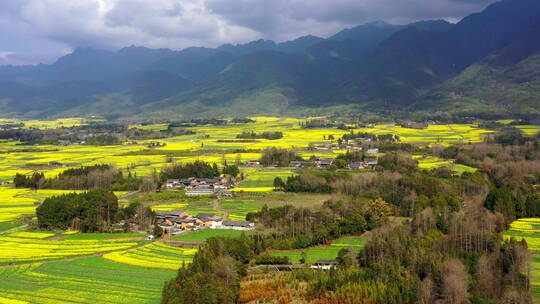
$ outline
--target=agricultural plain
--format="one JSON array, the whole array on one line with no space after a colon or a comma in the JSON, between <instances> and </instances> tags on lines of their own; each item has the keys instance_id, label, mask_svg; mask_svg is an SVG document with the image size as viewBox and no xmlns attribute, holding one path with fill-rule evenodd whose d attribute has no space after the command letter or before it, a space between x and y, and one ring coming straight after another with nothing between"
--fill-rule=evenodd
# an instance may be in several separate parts
<instances>
[{"instance_id":1,"label":"agricultural plain","mask_svg":"<svg viewBox=\"0 0 540 304\"><path fill-rule=\"evenodd\" d=\"M291 148L304 158L312 157L333 158L345 151L331 150L315 150L314 146L336 144L337 139L350 132L365 132L378 135L392 134L398 136L401 142L423 145L437 144L444 145L481 142L490 131L473 124L431 125L424 129L412 129L390 124L370 125L348 130L334 128L320 129L305 129L300 125L307 120L288 118L266 117L252 117L254 123L231 123L222 126L212 125L188 127L194 134L151 140L130 141L118 145L94 146L83 144L57 145L27 145L14 140L0 140L0 183L6 183L0 187L0 279L0 303L41 303L45 304L90 303L158 303L164 281L173 277L180 266L189 263L197 250L175 247L160 241L145 241L145 234L87 234L59 231L28 231L24 224L35 218L35 209L47 197L77 191L73 190L35 190L14 188L10 183L16 173L42 172L48 177L54 177L66 169L95 164L112 164L121 169L128 169L139 176L148 176L175 162L192 162L198 160L219 164L237 164L260 158L262 150L270 147ZM272 207L288 204L306 207L320 207L329 196L322 194L307 194L275 193L273 182L276 177L286 178L296 173L294 168L270 168L241 166L244 178L234 190L236 197L219 200L212 198L188 198L178 191L167 191L130 196L122 199L121 204L142 200L155 211L183 209L191 215L199 213L216 213L233 220L245 220L248 213L258 211L265 205ZM304 251L307 263L320 259L334 259L341 248L350 247L357 251L363 247L365 239L361 237L350 237L337 240L330 245L291 251L274 251L273 255L290 257L292 262L299 263ZM22 129L38 128L43 130L82 125L97 121L79 118L67 118L53 121L40 121L0 120L4 124L19 124ZM448 166L458 173L475 171L475 169L431 156L415 155L420 168L427 169ZM536 244L536 231L540 224L532 221L515 223L508 235L525 236L532 250L540 250L540 243ZM239 236L242 232L230 231L203 230L173 237L173 241L203 241L214 236ZM258 133L270 131L283 133L283 137L275 140L257 139L250 142L239 141L236 135L252 131ZM167 130L168 124L131 125L130 127L156 131ZM525 133L531 135L538 132L537 126L517 126ZM150 142L160 142L160 147L148 148ZM115 193L121 197L127 193ZM540 283L534 286L540 290Z\"/></svg>"}]
</instances>

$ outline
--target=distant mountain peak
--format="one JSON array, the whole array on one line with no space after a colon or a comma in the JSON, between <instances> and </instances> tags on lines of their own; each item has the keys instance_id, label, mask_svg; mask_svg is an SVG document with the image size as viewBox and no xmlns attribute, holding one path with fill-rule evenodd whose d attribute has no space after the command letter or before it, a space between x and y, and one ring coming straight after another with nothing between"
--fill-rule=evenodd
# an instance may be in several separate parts
<instances>
[{"instance_id":1,"label":"distant mountain peak","mask_svg":"<svg viewBox=\"0 0 540 304\"><path fill-rule=\"evenodd\" d=\"M389 26L393 26L393 24L391 24L383 20L378 20L376 21L375 21L364 24L364 26L384 27Z\"/></svg>"}]
</instances>

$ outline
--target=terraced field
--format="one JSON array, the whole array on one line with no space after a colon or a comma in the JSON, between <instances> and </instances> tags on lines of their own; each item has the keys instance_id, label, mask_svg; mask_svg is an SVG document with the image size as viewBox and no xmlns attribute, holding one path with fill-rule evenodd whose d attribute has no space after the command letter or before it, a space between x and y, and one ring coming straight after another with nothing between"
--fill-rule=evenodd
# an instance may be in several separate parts
<instances>
[{"instance_id":1,"label":"terraced field","mask_svg":"<svg viewBox=\"0 0 540 304\"><path fill-rule=\"evenodd\" d=\"M160 242L155 242L144 246L124 251L118 251L106 254L102 257L108 260L119 263L150 268L155 268L175 270L179 269L183 263L190 263L193 258L193 256L197 251L197 249L187 249L170 246Z\"/></svg>"},{"instance_id":2,"label":"terraced field","mask_svg":"<svg viewBox=\"0 0 540 304\"><path fill-rule=\"evenodd\" d=\"M142 244L141 240L143 235L136 236L117 234L111 239L101 236L92 238L92 235L84 235L88 239L77 239L76 235L57 240L51 240L45 239L56 235L53 233L17 232L16 231L0 235L0 265L5 265L26 263L30 263L40 261L64 259L72 257L93 255L113 251L128 249Z\"/></svg>"},{"instance_id":3,"label":"terraced field","mask_svg":"<svg viewBox=\"0 0 540 304\"><path fill-rule=\"evenodd\" d=\"M173 277L180 266L191 261L196 249L185 249L169 246L159 242L148 243L142 240L144 235L138 234L82 234L70 232L63 233L39 232L27 232L21 230L0 235L0 270L0 303L30 303L34 304L93 303L158 303L161 296L161 289L165 281Z\"/></svg>"},{"instance_id":4,"label":"terraced field","mask_svg":"<svg viewBox=\"0 0 540 304\"><path fill-rule=\"evenodd\" d=\"M540 218L523 218L512 223L509 232L505 233L503 237L508 238L513 237L518 240L525 239L532 254L531 261L531 281L535 303L540 303Z\"/></svg>"},{"instance_id":5,"label":"terraced field","mask_svg":"<svg viewBox=\"0 0 540 304\"><path fill-rule=\"evenodd\" d=\"M44 263L36 263L19 266L4 267L0 268L0 303L19 304L71 304L75 303L102 304L140 304L159 303L161 296L161 291L165 281L175 276L176 271L159 269L152 269L116 263L100 257L91 257L72 260Z\"/></svg>"}]
</instances>

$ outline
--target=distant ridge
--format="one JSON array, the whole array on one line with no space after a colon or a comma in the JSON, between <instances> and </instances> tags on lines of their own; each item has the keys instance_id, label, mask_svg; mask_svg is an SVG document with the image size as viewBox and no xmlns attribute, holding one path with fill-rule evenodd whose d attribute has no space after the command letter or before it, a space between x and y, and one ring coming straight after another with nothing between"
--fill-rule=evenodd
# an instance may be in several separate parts
<instances>
[{"instance_id":1,"label":"distant ridge","mask_svg":"<svg viewBox=\"0 0 540 304\"><path fill-rule=\"evenodd\" d=\"M443 20L427 20L404 25L394 25L378 21L343 30L326 39L309 35L280 44L270 40L259 40L237 45L226 44L216 48L193 47L178 51L130 46L115 52L84 48L79 48L50 65L14 67L0 66L0 112L9 115L17 114L29 117L50 117L70 115L105 115L111 118L141 116L197 116L243 114L280 114L297 109L322 108L330 106L353 105L359 109L393 111L448 111L457 101L460 106L453 112L482 113L520 113L540 110L536 90L537 68L523 69L524 62L534 65L539 51L536 47L540 9L540 0L505 0L495 3L480 13L471 14L455 25ZM487 80L505 83L495 91L497 96L481 94Z\"/></svg>"}]
</instances>

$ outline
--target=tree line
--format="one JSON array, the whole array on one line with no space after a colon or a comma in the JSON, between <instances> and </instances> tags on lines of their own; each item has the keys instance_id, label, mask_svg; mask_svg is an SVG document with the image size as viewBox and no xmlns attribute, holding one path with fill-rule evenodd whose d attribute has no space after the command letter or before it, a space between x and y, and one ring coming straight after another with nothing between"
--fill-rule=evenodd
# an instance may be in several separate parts
<instances>
[{"instance_id":1,"label":"tree line","mask_svg":"<svg viewBox=\"0 0 540 304\"><path fill-rule=\"evenodd\" d=\"M29 176L23 174L17 173L14 178L14 183L15 187L21 187L37 189L54 189L77 190L102 189L109 189L115 191L130 191L139 190L143 183L142 179L133 174L128 169L127 176L124 172L111 165L105 164L97 164L99 165L83 166L76 168L70 168L63 171L53 178L46 178L43 173L36 172Z\"/></svg>"}]
</instances>

